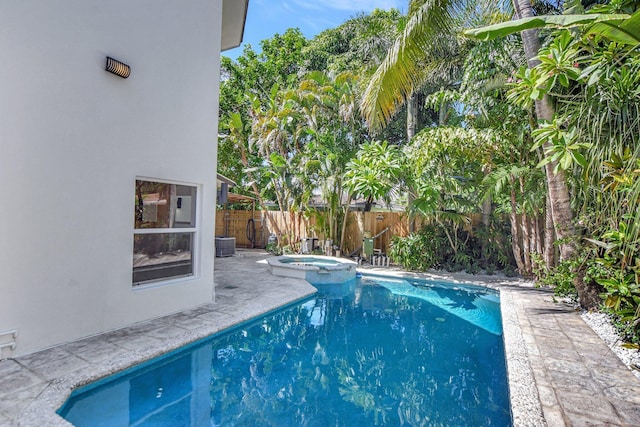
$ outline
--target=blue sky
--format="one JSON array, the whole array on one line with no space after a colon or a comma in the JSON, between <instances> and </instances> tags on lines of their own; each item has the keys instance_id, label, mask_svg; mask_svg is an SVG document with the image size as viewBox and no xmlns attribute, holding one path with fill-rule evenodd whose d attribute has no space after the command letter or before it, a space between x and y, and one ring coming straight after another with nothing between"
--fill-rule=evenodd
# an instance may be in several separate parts
<instances>
[{"instance_id":1,"label":"blue sky","mask_svg":"<svg viewBox=\"0 0 640 427\"><path fill-rule=\"evenodd\" d=\"M325 29L336 27L360 12L369 12L377 8L386 10L392 8L396 8L403 12L407 10L408 0L250 0L245 29L243 43L240 47L221 53L234 59L241 54L245 44L251 44L254 50L260 51L260 41L271 37L276 33L283 34L287 28L299 28L308 40Z\"/></svg>"}]
</instances>

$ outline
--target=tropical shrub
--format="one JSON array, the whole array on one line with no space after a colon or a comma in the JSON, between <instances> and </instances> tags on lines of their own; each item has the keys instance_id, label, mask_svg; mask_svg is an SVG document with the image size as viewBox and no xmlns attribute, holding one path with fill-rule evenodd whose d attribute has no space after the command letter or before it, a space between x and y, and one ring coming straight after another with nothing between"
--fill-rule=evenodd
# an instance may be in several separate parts
<instances>
[{"instance_id":1,"label":"tropical shrub","mask_svg":"<svg viewBox=\"0 0 640 427\"><path fill-rule=\"evenodd\" d=\"M531 256L534 267L533 269L536 280L537 286L545 286L552 287L556 296L561 297L566 297L576 301L578 296L575 286L575 281L578 277L577 268L578 263L576 260L564 261L559 262L554 268L547 268L542 257L534 252Z\"/></svg>"},{"instance_id":2,"label":"tropical shrub","mask_svg":"<svg viewBox=\"0 0 640 427\"><path fill-rule=\"evenodd\" d=\"M640 245L632 230L625 222L621 222L618 227L603 234L599 240L588 239L594 246L594 255L589 274L590 278L603 288L601 296L604 302L604 308L614 316L616 325L622 334L625 340L636 343L640 343Z\"/></svg>"},{"instance_id":3,"label":"tropical shrub","mask_svg":"<svg viewBox=\"0 0 640 427\"><path fill-rule=\"evenodd\" d=\"M455 250L450 244L451 230L446 230L439 224L430 224L425 226L418 232L405 237L396 236L392 239L389 254L391 258L405 269L412 271L424 271L430 269L442 269L453 272L464 271L475 274L483 270L491 274L499 268L508 271L515 271L513 264L513 258L500 250L501 245L494 244L499 239L493 239L494 245L489 245L490 250L483 255L482 250L488 246L483 245L478 237L463 229L457 230L457 239L459 243Z\"/></svg>"},{"instance_id":4,"label":"tropical shrub","mask_svg":"<svg viewBox=\"0 0 640 427\"><path fill-rule=\"evenodd\" d=\"M446 246L446 242L441 239L437 239L433 229L425 227L419 233L413 233L406 237L394 236L391 242L389 255L395 262L399 264L405 269L412 271L424 271L432 268L436 268L440 267L438 255L442 246Z\"/></svg>"}]
</instances>

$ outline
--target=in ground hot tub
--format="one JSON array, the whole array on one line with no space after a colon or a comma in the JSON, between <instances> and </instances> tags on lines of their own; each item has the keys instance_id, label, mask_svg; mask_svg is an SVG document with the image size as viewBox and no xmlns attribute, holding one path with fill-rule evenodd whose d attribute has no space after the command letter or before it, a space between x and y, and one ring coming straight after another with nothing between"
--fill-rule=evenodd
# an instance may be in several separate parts
<instances>
[{"instance_id":1,"label":"in ground hot tub","mask_svg":"<svg viewBox=\"0 0 640 427\"><path fill-rule=\"evenodd\" d=\"M311 255L284 255L266 259L271 273L276 276L293 277L307 280L310 284L325 284L342 283L350 280L355 279L357 263L346 259L323 256Z\"/></svg>"}]
</instances>

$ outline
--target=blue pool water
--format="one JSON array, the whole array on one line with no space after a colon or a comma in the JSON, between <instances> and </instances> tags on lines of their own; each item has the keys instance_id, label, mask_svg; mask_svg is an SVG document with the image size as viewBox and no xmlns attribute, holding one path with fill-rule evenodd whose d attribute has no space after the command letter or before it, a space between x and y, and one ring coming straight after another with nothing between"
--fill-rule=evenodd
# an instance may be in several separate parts
<instances>
[{"instance_id":1,"label":"blue pool water","mask_svg":"<svg viewBox=\"0 0 640 427\"><path fill-rule=\"evenodd\" d=\"M498 296L493 291L434 283L365 276L360 279L337 285L318 285L319 293L311 298L212 337L152 363L75 392L58 413L77 426L345 426L511 426Z\"/></svg>"}]
</instances>

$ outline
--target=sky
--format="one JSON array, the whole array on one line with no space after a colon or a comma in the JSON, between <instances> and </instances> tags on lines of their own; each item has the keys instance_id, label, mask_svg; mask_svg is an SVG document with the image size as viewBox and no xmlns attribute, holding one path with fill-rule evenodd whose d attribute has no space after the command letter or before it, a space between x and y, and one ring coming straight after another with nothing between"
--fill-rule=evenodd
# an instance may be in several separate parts
<instances>
[{"instance_id":1,"label":"sky","mask_svg":"<svg viewBox=\"0 0 640 427\"><path fill-rule=\"evenodd\" d=\"M299 28L306 37L310 39L323 30L336 27L361 12L370 12L376 8L386 10L394 8L406 13L408 0L249 0L249 5L245 27L243 42L240 47L223 52L222 55L230 57L234 59L241 55L245 45L250 43L255 51L260 51L260 41L270 38L276 33L282 34L289 28Z\"/></svg>"}]
</instances>

